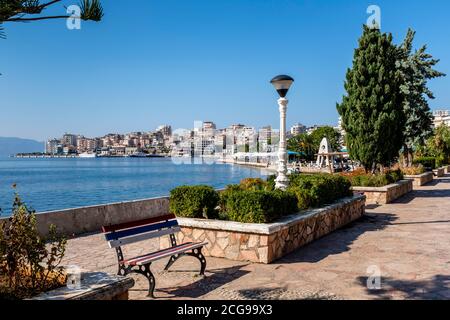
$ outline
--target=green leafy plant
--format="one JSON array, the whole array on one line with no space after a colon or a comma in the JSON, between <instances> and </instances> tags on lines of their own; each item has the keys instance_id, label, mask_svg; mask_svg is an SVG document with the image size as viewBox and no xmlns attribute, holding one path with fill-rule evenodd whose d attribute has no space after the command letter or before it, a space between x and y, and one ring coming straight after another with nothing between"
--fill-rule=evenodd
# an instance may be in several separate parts
<instances>
[{"instance_id":1,"label":"green leafy plant","mask_svg":"<svg viewBox=\"0 0 450 320\"><path fill-rule=\"evenodd\" d=\"M367 187L382 187L399 181L403 179L403 175L402 170L398 169L389 171L384 174L362 174L358 175L350 176L348 178L352 186Z\"/></svg>"},{"instance_id":2,"label":"green leafy plant","mask_svg":"<svg viewBox=\"0 0 450 320\"><path fill-rule=\"evenodd\" d=\"M265 190L267 187L267 182L259 178L247 178L240 181L240 187L244 190Z\"/></svg>"},{"instance_id":3,"label":"green leafy plant","mask_svg":"<svg viewBox=\"0 0 450 320\"><path fill-rule=\"evenodd\" d=\"M65 238L57 234L55 225L50 226L49 231L49 235L45 237L40 236L37 228L35 212L27 207L21 200L17 193L13 205L12 217L0 223L0 298L7 299L20 299L27 298L52 289L62 286L65 282L64 270L59 266L65 253L66 242Z\"/></svg>"},{"instance_id":4,"label":"green leafy plant","mask_svg":"<svg viewBox=\"0 0 450 320\"><path fill-rule=\"evenodd\" d=\"M392 35L381 33L380 30L364 26L363 34L359 40L359 47L355 50L352 68L347 71L345 86L346 93L341 104L337 104L337 109L342 119L342 125L346 133L346 141L351 158L360 162L366 171L374 173L381 167L388 165L397 158L404 141L403 135L406 119L402 104L403 100L403 94L400 89L402 79L402 75L397 65L400 49L394 45Z\"/></svg>"},{"instance_id":5,"label":"green leafy plant","mask_svg":"<svg viewBox=\"0 0 450 320\"><path fill-rule=\"evenodd\" d=\"M309 207L317 207L326 204L332 203L341 198L347 197L353 195L350 189L351 185L350 182L345 178L338 175L324 174L313 174L309 175L301 174L295 174L290 176L290 185L289 189L297 195L300 208L305 209Z\"/></svg>"},{"instance_id":6,"label":"green leafy plant","mask_svg":"<svg viewBox=\"0 0 450 320\"><path fill-rule=\"evenodd\" d=\"M285 215L293 214L298 211L296 198L294 194L290 192L276 191L264 191L258 190L256 191L248 190L233 189L228 191L225 198L223 198L224 208L229 220L245 223L270 223Z\"/></svg>"},{"instance_id":7,"label":"green leafy plant","mask_svg":"<svg viewBox=\"0 0 450 320\"><path fill-rule=\"evenodd\" d=\"M410 28L403 43L400 47L400 58L397 64L402 74L402 83L400 87L403 94L403 106L406 117L406 121L404 133L404 142L402 150L404 163L404 166L409 167L413 165L414 151L416 145L423 145L433 132L433 116L429 106L428 99L435 99L434 95L428 86L428 80L445 76L445 74L434 69L434 67L439 61L427 52L427 45L421 46L419 50L413 51L413 43L416 33Z\"/></svg>"},{"instance_id":8,"label":"green leafy plant","mask_svg":"<svg viewBox=\"0 0 450 320\"><path fill-rule=\"evenodd\" d=\"M436 163L436 157L418 157L414 159L413 164L416 165L421 165L426 168L433 169L435 169L437 164Z\"/></svg>"},{"instance_id":9,"label":"green leafy plant","mask_svg":"<svg viewBox=\"0 0 450 320\"><path fill-rule=\"evenodd\" d=\"M101 21L101 20L103 16L104 15L102 6L99 0L84 0L80 3L81 13L81 17L79 17L83 20L87 20L96 21L96 22Z\"/></svg>"},{"instance_id":10,"label":"green leafy plant","mask_svg":"<svg viewBox=\"0 0 450 320\"><path fill-rule=\"evenodd\" d=\"M214 219L218 217L218 212L217 207L219 203L219 194L212 187L201 185L197 186L183 186L173 189L170 193L169 206L171 213L181 217L198 218Z\"/></svg>"},{"instance_id":11,"label":"green leafy plant","mask_svg":"<svg viewBox=\"0 0 450 320\"><path fill-rule=\"evenodd\" d=\"M402 167L401 170L404 175L419 175L424 173L425 171L425 169L423 165L419 164L419 165L408 167Z\"/></svg>"},{"instance_id":12,"label":"green leafy plant","mask_svg":"<svg viewBox=\"0 0 450 320\"><path fill-rule=\"evenodd\" d=\"M52 7L63 1L61 0L54 0L45 2L38 0L0 0L0 38L5 38L2 23L15 22L28 22L44 20L65 19L72 17L66 14L62 15L47 15L43 14L47 8ZM104 14L102 5L99 0L82 0L78 3L81 10L80 20L102 21L101 20Z\"/></svg>"}]
</instances>

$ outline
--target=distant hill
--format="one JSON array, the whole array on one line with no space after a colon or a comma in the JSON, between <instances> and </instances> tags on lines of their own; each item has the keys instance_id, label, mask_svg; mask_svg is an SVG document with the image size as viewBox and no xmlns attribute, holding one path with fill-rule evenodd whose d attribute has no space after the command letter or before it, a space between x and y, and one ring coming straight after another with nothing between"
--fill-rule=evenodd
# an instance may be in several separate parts
<instances>
[{"instance_id":1,"label":"distant hill","mask_svg":"<svg viewBox=\"0 0 450 320\"><path fill-rule=\"evenodd\" d=\"M0 156L6 156L13 155L19 153L45 152L44 151L44 142L39 142L34 140L28 139L15 138L7 137L0 137Z\"/></svg>"}]
</instances>

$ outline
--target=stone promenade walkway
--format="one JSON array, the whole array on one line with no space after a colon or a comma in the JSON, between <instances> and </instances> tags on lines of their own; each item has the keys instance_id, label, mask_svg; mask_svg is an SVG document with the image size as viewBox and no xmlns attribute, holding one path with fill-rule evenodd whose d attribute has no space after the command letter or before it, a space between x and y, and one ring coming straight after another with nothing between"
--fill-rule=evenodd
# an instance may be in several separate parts
<instances>
[{"instance_id":1,"label":"stone promenade walkway","mask_svg":"<svg viewBox=\"0 0 450 320\"><path fill-rule=\"evenodd\" d=\"M162 272L165 261L159 261L152 266L156 277L157 287L155 294L158 298L193 299L294 299L310 298L331 299L450 299L450 176L445 176L392 204L368 208L366 216L350 225L297 251L270 265L249 264L208 257L207 277L197 277L194 271L198 269L198 261L189 257L179 260L170 273ZM102 235L96 234L69 240L65 264L75 264L87 270L116 272L116 258L114 250L108 248ZM130 293L130 299L146 299L147 280L139 276L133 276L137 283ZM130 255L142 254L156 248L156 241L149 241L144 244L130 247L128 251ZM381 290L367 290L367 277L378 270L381 274Z\"/></svg>"}]
</instances>

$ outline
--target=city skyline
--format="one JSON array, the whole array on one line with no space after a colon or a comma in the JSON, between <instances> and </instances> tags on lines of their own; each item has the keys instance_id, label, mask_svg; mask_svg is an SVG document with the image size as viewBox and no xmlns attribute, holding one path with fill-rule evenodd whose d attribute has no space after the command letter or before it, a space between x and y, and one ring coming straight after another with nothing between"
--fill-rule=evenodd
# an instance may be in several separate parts
<instances>
[{"instance_id":1,"label":"city skyline","mask_svg":"<svg viewBox=\"0 0 450 320\"><path fill-rule=\"evenodd\" d=\"M299 1L237 1L214 3L207 1L186 2L136 1L141 12L136 12L118 2L104 2L105 16L101 23L82 23L82 30L67 30L64 21L49 21L32 24L6 24L7 40L0 40L0 58L8 63L0 66L0 136L30 138L42 141L60 132L73 132L81 130L88 136L96 136L106 132L144 131L163 123L171 123L174 128L188 128L195 119L215 119L218 126L224 127L235 119L259 127L266 125L277 127L279 122L276 94L268 81L277 74L286 73L294 77L296 81L288 97L290 101L287 116L288 127L300 122L310 127L316 123L335 126L338 114L334 105L342 99L346 69L351 66L354 50L368 16L366 10L371 3L364 1L330 1L322 5ZM450 7L449 1L437 0L424 5L418 1L377 1L382 13L382 31L392 33L397 44L402 42L409 27L417 31L415 48L427 43L431 54L441 60L436 69L450 74L448 31L446 13ZM429 103L433 110L450 108L450 77L430 81L430 87L437 97ZM285 22L282 30L273 26L273 21ZM48 10L56 14L60 9Z\"/></svg>"}]
</instances>

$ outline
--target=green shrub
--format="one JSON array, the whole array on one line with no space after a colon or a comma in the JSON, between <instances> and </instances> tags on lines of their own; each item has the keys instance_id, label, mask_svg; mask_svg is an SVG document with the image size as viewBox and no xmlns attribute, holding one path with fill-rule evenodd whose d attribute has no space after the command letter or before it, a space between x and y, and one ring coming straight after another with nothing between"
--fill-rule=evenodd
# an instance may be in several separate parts
<instances>
[{"instance_id":1,"label":"green shrub","mask_svg":"<svg viewBox=\"0 0 450 320\"><path fill-rule=\"evenodd\" d=\"M299 210L305 210L313 206L316 201L318 200L314 198L309 189L302 189L298 187L292 187L291 186L290 191L296 195L297 201L297 206Z\"/></svg>"},{"instance_id":2,"label":"green shrub","mask_svg":"<svg viewBox=\"0 0 450 320\"><path fill-rule=\"evenodd\" d=\"M265 190L267 186L267 182L259 178L247 178L240 181L240 187L244 190L251 190L255 191L260 190Z\"/></svg>"},{"instance_id":3,"label":"green shrub","mask_svg":"<svg viewBox=\"0 0 450 320\"><path fill-rule=\"evenodd\" d=\"M305 209L309 207L317 207L326 204L332 203L341 198L347 197L353 195L350 189L351 185L348 179L337 175L325 174L316 174L308 175L300 174L290 175L290 185L289 190L297 195L299 208Z\"/></svg>"},{"instance_id":4,"label":"green shrub","mask_svg":"<svg viewBox=\"0 0 450 320\"><path fill-rule=\"evenodd\" d=\"M420 165L409 167L400 168L403 174L404 175L419 175L424 173L425 171L424 167L420 163Z\"/></svg>"},{"instance_id":5,"label":"green shrub","mask_svg":"<svg viewBox=\"0 0 450 320\"><path fill-rule=\"evenodd\" d=\"M440 155L436 157L436 168L438 168L443 166L448 162L445 156L444 155Z\"/></svg>"},{"instance_id":6,"label":"green shrub","mask_svg":"<svg viewBox=\"0 0 450 320\"><path fill-rule=\"evenodd\" d=\"M399 169L395 170L392 170L386 173L386 177L388 181L389 184L397 182L401 180L403 180L404 176L402 171Z\"/></svg>"},{"instance_id":7,"label":"green shrub","mask_svg":"<svg viewBox=\"0 0 450 320\"><path fill-rule=\"evenodd\" d=\"M436 159L435 157L419 157L415 159L414 158L413 164L417 165L421 164L422 165L426 168L436 169L437 166Z\"/></svg>"},{"instance_id":8,"label":"green shrub","mask_svg":"<svg viewBox=\"0 0 450 320\"><path fill-rule=\"evenodd\" d=\"M224 204L224 209L229 219L230 220L245 223L269 223L274 221L282 216L292 214L298 211L296 197L292 192L274 191L265 191L259 190L255 191L249 190L241 190L231 189L225 194L221 194L222 200Z\"/></svg>"},{"instance_id":9,"label":"green shrub","mask_svg":"<svg viewBox=\"0 0 450 320\"><path fill-rule=\"evenodd\" d=\"M237 184L232 184L234 185L228 185L225 190L220 193L219 200L220 212L226 215L226 211L225 207L227 202L228 197L235 192L242 191L244 191L241 185Z\"/></svg>"},{"instance_id":10,"label":"green shrub","mask_svg":"<svg viewBox=\"0 0 450 320\"><path fill-rule=\"evenodd\" d=\"M218 218L218 212L216 209L219 203L219 194L212 187L200 185L201 186L183 186L173 189L170 193L169 207L171 212L177 216L193 218L199 218L214 219Z\"/></svg>"},{"instance_id":11,"label":"green shrub","mask_svg":"<svg viewBox=\"0 0 450 320\"><path fill-rule=\"evenodd\" d=\"M271 191L275 190L276 182L275 183L276 177L276 175L272 175L267 178L267 190L271 190Z\"/></svg>"},{"instance_id":12,"label":"green shrub","mask_svg":"<svg viewBox=\"0 0 450 320\"><path fill-rule=\"evenodd\" d=\"M36 222L36 218L34 210L29 209L26 204L21 201L20 197L16 194L13 206L12 216L8 219L0 222L0 300L14 300L28 298L44 292L64 286L66 282L66 275L64 269L59 266L64 256L66 247L66 239L58 234L54 225L50 225L47 237L43 237L39 234Z\"/></svg>"},{"instance_id":13,"label":"green shrub","mask_svg":"<svg viewBox=\"0 0 450 320\"><path fill-rule=\"evenodd\" d=\"M403 179L403 172L399 169L397 170L390 171L385 174L378 174L374 175L370 174L364 174L348 177L349 181L350 181L352 186L369 187L382 187L399 181Z\"/></svg>"}]
</instances>

